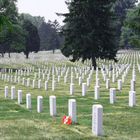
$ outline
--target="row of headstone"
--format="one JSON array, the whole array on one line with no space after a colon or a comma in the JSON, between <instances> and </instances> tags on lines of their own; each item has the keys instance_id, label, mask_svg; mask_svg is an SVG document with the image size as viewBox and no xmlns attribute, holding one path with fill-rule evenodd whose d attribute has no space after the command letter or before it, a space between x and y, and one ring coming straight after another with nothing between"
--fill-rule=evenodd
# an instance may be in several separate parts
<instances>
[{"instance_id":1,"label":"row of headstone","mask_svg":"<svg viewBox=\"0 0 140 140\"><path fill-rule=\"evenodd\" d=\"M103 135L103 107L100 105L93 105L92 110L92 130L93 134L97 135L95 136L99 136ZM76 100L74 99L69 99L68 104L68 116L72 117L71 118L73 123L77 123L77 111L76 107L77 109ZM50 96L49 98L50 112L50 116L55 116L57 115L56 106L56 97L54 96ZM42 96L38 96L37 99L37 112L40 113L43 111L43 98ZM31 94L27 93L29 94L26 94L26 107L27 109L31 109L32 108L31 103ZM16 96L15 88L13 85L11 88L11 99L16 99L16 98L15 94ZM21 104L22 102L22 90L18 90L18 104ZM5 86L5 98L8 98L8 86Z\"/></svg>"},{"instance_id":2,"label":"row of headstone","mask_svg":"<svg viewBox=\"0 0 140 140\"><path fill-rule=\"evenodd\" d=\"M99 80L97 77L96 81L95 92L95 99L98 99L99 97L99 91L100 83L99 85ZM131 81L131 91L135 91L135 81L136 77L135 72L133 69L133 74L132 78L133 77ZM87 87L87 83L82 83L82 96L85 96L86 92L88 85ZM73 95L74 93L74 85L72 82L70 85L70 95ZM122 81L120 78L118 81L118 90L121 90L122 88ZM107 79L106 82L106 88L109 89L110 87L110 79ZM52 91L54 91L56 86L56 81L52 81ZM41 80L38 80L38 88L41 88L42 87ZM45 90L48 90L48 81L45 81ZM27 85L25 86L30 86L30 78L28 78L26 83ZM32 83L32 87L35 88L35 80L33 80ZM25 78L22 79L22 84L25 85ZM20 77L18 77L18 81L20 81ZM5 77L6 77L6 74L2 75ZM128 71L127 72L128 74Z\"/></svg>"},{"instance_id":3,"label":"row of headstone","mask_svg":"<svg viewBox=\"0 0 140 140\"><path fill-rule=\"evenodd\" d=\"M90 78L93 72L93 70L90 71L90 69L87 69L87 71L84 72L87 74L90 71L89 77L87 78L87 86L89 86L90 85L91 78ZM71 72L71 83L73 83L74 80L72 80L73 79L73 74L72 74L73 72ZM113 80L112 81L115 82L115 74L112 77ZM96 76L98 78L98 71L96 71ZM58 76L58 81L60 81L60 76ZM66 82L67 80L66 80L67 76L65 76L65 80L64 80ZM104 80L106 80L106 76L104 76ZM123 68L125 68L125 66L122 66ZM115 73L113 68L113 73ZM40 69L38 70L40 72L41 71ZM105 72L103 70L100 71ZM20 81L20 77L18 81ZM79 82L81 84L81 82ZM122 70L119 70L122 71ZM17 78L14 78L17 79ZM81 80L78 80L81 81ZM45 77L43 76L43 77ZM80 77L79 78L80 79ZM43 79L45 79L43 78ZM54 78L53 79L54 80ZM104 74L105 75L105 74ZM82 78L82 77L81 77ZM49 78L48 78L49 79ZM16 81L16 80L15 80Z\"/></svg>"}]
</instances>

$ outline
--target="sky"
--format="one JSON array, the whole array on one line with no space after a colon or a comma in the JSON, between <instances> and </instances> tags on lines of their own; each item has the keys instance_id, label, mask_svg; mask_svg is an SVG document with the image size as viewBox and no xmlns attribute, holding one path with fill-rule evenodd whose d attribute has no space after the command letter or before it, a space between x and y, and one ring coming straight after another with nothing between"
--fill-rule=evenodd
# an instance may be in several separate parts
<instances>
[{"instance_id":1,"label":"sky","mask_svg":"<svg viewBox=\"0 0 140 140\"><path fill-rule=\"evenodd\" d=\"M65 3L65 0L18 0L17 4L18 10L19 8L19 13L28 13L32 15L33 16L40 16L45 17L46 23L49 20L54 21L56 18L58 21L62 26L63 22L62 23L63 18L62 17L58 17L55 13L66 13L68 11L67 7ZM140 3L140 0L139 1Z\"/></svg>"},{"instance_id":2,"label":"sky","mask_svg":"<svg viewBox=\"0 0 140 140\"><path fill-rule=\"evenodd\" d=\"M33 16L40 16L45 17L46 23L49 19L50 20L54 21L56 18L61 25L63 24L62 20L64 19L62 17L58 17L55 13L66 13L68 11L67 7L65 3L65 0L18 0L17 5L19 13L28 13L32 15Z\"/></svg>"}]
</instances>

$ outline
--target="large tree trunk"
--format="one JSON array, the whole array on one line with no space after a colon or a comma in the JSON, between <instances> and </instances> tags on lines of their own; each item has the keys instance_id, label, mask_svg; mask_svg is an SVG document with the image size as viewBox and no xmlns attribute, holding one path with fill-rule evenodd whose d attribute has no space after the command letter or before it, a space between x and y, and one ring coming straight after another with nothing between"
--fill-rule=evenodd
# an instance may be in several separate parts
<instances>
[{"instance_id":1,"label":"large tree trunk","mask_svg":"<svg viewBox=\"0 0 140 140\"><path fill-rule=\"evenodd\" d=\"M25 55L26 55L26 59L30 58L29 57L29 52L26 52Z\"/></svg>"},{"instance_id":2,"label":"large tree trunk","mask_svg":"<svg viewBox=\"0 0 140 140\"><path fill-rule=\"evenodd\" d=\"M4 57L4 49L3 45L0 44L0 49L2 57Z\"/></svg>"},{"instance_id":3,"label":"large tree trunk","mask_svg":"<svg viewBox=\"0 0 140 140\"><path fill-rule=\"evenodd\" d=\"M1 52L3 59L4 57L4 52L2 50L2 54Z\"/></svg>"},{"instance_id":4,"label":"large tree trunk","mask_svg":"<svg viewBox=\"0 0 140 140\"><path fill-rule=\"evenodd\" d=\"M10 52L9 50L8 54L9 58L11 57Z\"/></svg>"},{"instance_id":5,"label":"large tree trunk","mask_svg":"<svg viewBox=\"0 0 140 140\"><path fill-rule=\"evenodd\" d=\"M94 70L96 70L97 64L96 63L96 59L94 54L92 54L92 65L94 68Z\"/></svg>"},{"instance_id":6,"label":"large tree trunk","mask_svg":"<svg viewBox=\"0 0 140 140\"><path fill-rule=\"evenodd\" d=\"M53 49L53 55L55 53L55 49Z\"/></svg>"}]
</instances>

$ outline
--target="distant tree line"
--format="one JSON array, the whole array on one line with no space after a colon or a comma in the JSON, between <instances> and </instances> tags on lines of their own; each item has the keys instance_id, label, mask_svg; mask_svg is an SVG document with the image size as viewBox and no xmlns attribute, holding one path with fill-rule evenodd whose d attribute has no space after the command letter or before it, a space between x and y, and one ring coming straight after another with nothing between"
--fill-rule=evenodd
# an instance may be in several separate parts
<instances>
[{"instance_id":1,"label":"distant tree line","mask_svg":"<svg viewBox=\"0 0 140 140\"><path fill-rule=\"evenodd\" d=\"M137 6L132 9L129 9L127 13L126 17L124 21L124 24L122 28L122 32L121 37L120 44L123 48L124 45L126 48L131 48L133 47L140 48L140 4L137 5Z\"/></svg>"},{"instance_id":2,"label":"distant tree line","mask_svg":"<svg viewBox=\"0 0 140 140\"><path fill-rule=\"evenodd\" d=\"M60 30L61 32L61 27L58 22L57 20L51 21L49 20L46 24L44 17L36 16L33 17L32 15L28 14L22 14L21 16L28 20L34 25L37 27L39 36L40 38L40 50L53 50L53 53L55 49L60 49L63 44L64 40L64 37L61 35Z\"/></svg>"},{"instance_id":3,"label":"distant tree line","mask_svg":"<svg viewBox=\"0 0 140 140\"><path fill-rule=\"evenodd\" d=\"M11 52L24 52L27 59L30 52L37 52L40 50L53 50L54 53L56 49L61 49L64 55L71 58L71 61L75 61L81 59L84 61L88 59L92 59L92 64L96 69L96 59L100 58L103 59L111 59L116 61L116 54L119 48L136 47L140 47L140 8L140 4L136 5L137 0L71 0L65 0L69 10L69 12L64 14L58 14L65 17L64 22L65 23L62 28L57 21L58 20L45 22L44 17L36 16L34 17L29 14L18 14L16 4L17 0L0 0L0 52L3 57L5 52L9 53L9 58Z\"/></svg>"},{"instance_id":4,"label":"distant tree line","mask_svg":"<svg viewBox=\"0 0 140 140\"><path fill-rule=\"evenodd\" d=\"M38 16L34 17L28 14L19 14L17 10L16 4L17 0L0 0L0 52L2 57L4 57L4 53L9 53L9 58L11 52L19 52L17 53L23 52L26 56L28 59L30 51L31 52L37 52L40 50L53 50L53 52L57 49L62 45L64 40L62 36L61 37L59 33L60 31L60 27L59 23L55 20L54 22L48 21L48 23L45 22L44 17L42 17Z\"/></svg>"}]
</instances>

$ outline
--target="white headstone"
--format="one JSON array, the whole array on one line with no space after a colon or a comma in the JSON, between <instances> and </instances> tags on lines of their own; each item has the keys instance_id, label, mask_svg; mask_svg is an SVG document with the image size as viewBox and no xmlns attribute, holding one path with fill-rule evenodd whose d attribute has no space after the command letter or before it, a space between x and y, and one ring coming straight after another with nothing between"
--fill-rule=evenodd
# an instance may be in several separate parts
<instances>
[{"instance_id":1,"label":"white headstone","mask_svg":"<svg viewBox=\"0 0 140 140\"><path fill-rule=\"evenodd\" d=\"M56 116L56 97L55 96L51 96L49 97L50 111L50 115L52 116Z\"/></svg>"},{"instance_id":2,"label":"white headstone","mask_svg":"<svg viewBox=\"0 0 140 140\"><path fill-rule=\"evenodd\" d=\"M41 86L41 80L42 79L38 80L38 87L40 90Z\"/></svg>"},{"instance_id":3,"label":"white headstone","mask_svg":"<svg viewBox=\"0 0 140 140\"><path fill-rule=\"evenodd\" d=\"M132 107L136 105L136 92L134 91L129 91L129 106Z\"/></svg>"},{"instance_id":4,"label":"white headstone","mask_svg":"<svg viewBox=\"0 0 140 140\"><path fill-rule=\"evenodd\" d=\"M103 135L103 109L102 105L93 105L92 108L92 132L95 136L99 136Z\"/></svg>"},{"instance_id":5,"label":"white headstone","mask_svg":"<svg viewBox=\"0 0 140 140\"><path fill-rule=\"evenodd\" d=\"M22 85L25 85L25 78L23 76L22 81Z\"/></svg>"},{"instance_id":6,"label":"white headstone","mask_svg":"<svg viewBox=\"0 0 140 140\"><path fill-rule=\"evenodd\" d=\"M32 84L32 88L35 88L35 80L33 78Z\"/></svg>"},{"instance_id":7,"label":"white headstone","mask_svg":"<svg viewBox=\"0 0 140 140\"><path fill-rule=\"evenodd\" d=\"M38 113L42 112L43 108L43 97L42 96L38 96L37 99L37 111Z\"/></svg>"},{"instance_id":8,"label":"white headstone","mask_svg":"<svg viewBox=\"0 0 140 140\"><path fill-rule=\"evenodd\" d=\"M72 82L70 85L70 95L73 95L74 93L74 84Z\"/></svg>"},{"instance_id":9,"label":"white headstone","mask_svg":"<svg viewBox=\"0 0 140 140\"><path fill-rule=\"evenodd\" d=\"M56 86L56 81L52 81L52 91L54 91Z\"/></svg>"},{"instance_id":10,"label":"white headstone","mask_svg":"<svg viewBox=\"0 0 140 140\"><path fill-rule=\"evenodd\" d=\"M27 109L31 109L31 94L26 94L26 107Z\"/></svg>"},{"instance_id":11,"label":"white headstone","mask_svg":"<svg viewBox=\"0 0 140 140\"><path fill-rule=\"evenodd\" d=\"M5 86L5 98L9 97L8 96L8 86Z\"/></svg>"},{"instance_id":12,"label":"white headstone","mask_svg":"<svg viewBox=\"0 0 140 140\"><path fill-rule=\"evenodd\" d=\"M114 83L116 81L116 77L114 73L112 76L112 82Z\"/></svg>"},{"instance_id":13,"label":"white headstone","mask_svg":"<svg viewBox=\"0 0 140 140\"><path fill-rule=\"evenodd\" d=\"M109 89L110 87L110 79L107 79L106 82L106 89Z\"/></svg>"},{"instance_id":14,"label":"white headstone","mask_svg":"<svg viewBox=\"0 0 140 140\"><path fill-rule=\"evenodd\" d=\"M48 90L48 81L45 81L45 90Z\"/></svg>"},{"instance_id":15,"label":"white headstone","mask_svg":"<svg viewBox=\"0 0 140 140\"><path fill-rule=\"evenodd\" d=\"M95 86L95 90L94 99L97 100L100 98L99 91L99 86Z\"/></svg>"},{"instance_id":16,"label":"white headstone","mask_svg":"<svg viewBox=\"0 0 140 140\"><path fill-rule=\"evenodd\" d=\"M136 81L136 75L133 75L132 78L133 81Z\"/></svg>"},{"instance_id":17,"label":"white headstone","mask_svg":"<svg viewBox=\"0 0 140 140\"><path fill-rule=\"evenodd\" d=\"M116 101L116 89L114 88L110 88L110 104L114 104Z\"/></svg>"},{"instance_id":18,"label":"white headstone","mask_svg":"<svg viewBox=\"0 0 140 140\"><path fill-rule=\"evenodd\" d=\"M124 84L125 80L125 75L122 75L122 81Z\"/></svg>"},{"instance_id":19,"label":"white headstone","mask_svg":"<svg viewBox=\"0 0 140 140\"><path fill-rule=\"evenodd\" d=\"M21 104L22 102L22 90L18 90L18 104Z\"/></svg>"},{"instance_id":20,"label":"white headstone","mask_svg":"<svg viewBox=\"0 0 140 140\"><path fill-rule=\"evenodd\" d=\"M90 78L87 78L87 85L89 88L90 84Z\"/></svg>"},{"instance_id":21,"label":"white headstone","mask_svg":"<svg viewBox=\"0 0 140 140\"><path fill-rule=\"evenodd\" d=\"M16 97L16 95L15 86L12 86L11 89L11 99L15 99Z\"/></svg>"},{"instance_id":22,"label":"white headstone","mask_svg":"<svg viewBox=\"0 0 140 140\"><path fill-rule=\"evenodd\" d=\"M82 77L79 77L79 85L83 84L82 83Z\"/></svg>"},{"instance_id":23,"label":"white headstone","mask_svg":"<svg viewBox=\"0 0 140 140\"><path fill-rule=\"evenodd\" d=\"M122 90L122 80L120 78L118 81L118 90Z\"/></svg>"},{"instance_id":24,"label":"white headstone","mask_svg":"<svg viewBox=\"0 0 140 140\"><path fill-rule=\"evenodd\" d=\"M82 96L85 96L86 94L87 87L86 83L82 83Z\"/></svg>"},{"instance_id":25,"label":"white headstone","mask_svg":"<svg viewBox=\"0 0 140 140\"><path fill-rule=\"evenodd\" d=\"M74 99L69 99L68 104L68 114L71 118L73 123L76 123L77 122L76 109L76 100Z\"/></svg>"}]
</instances>

